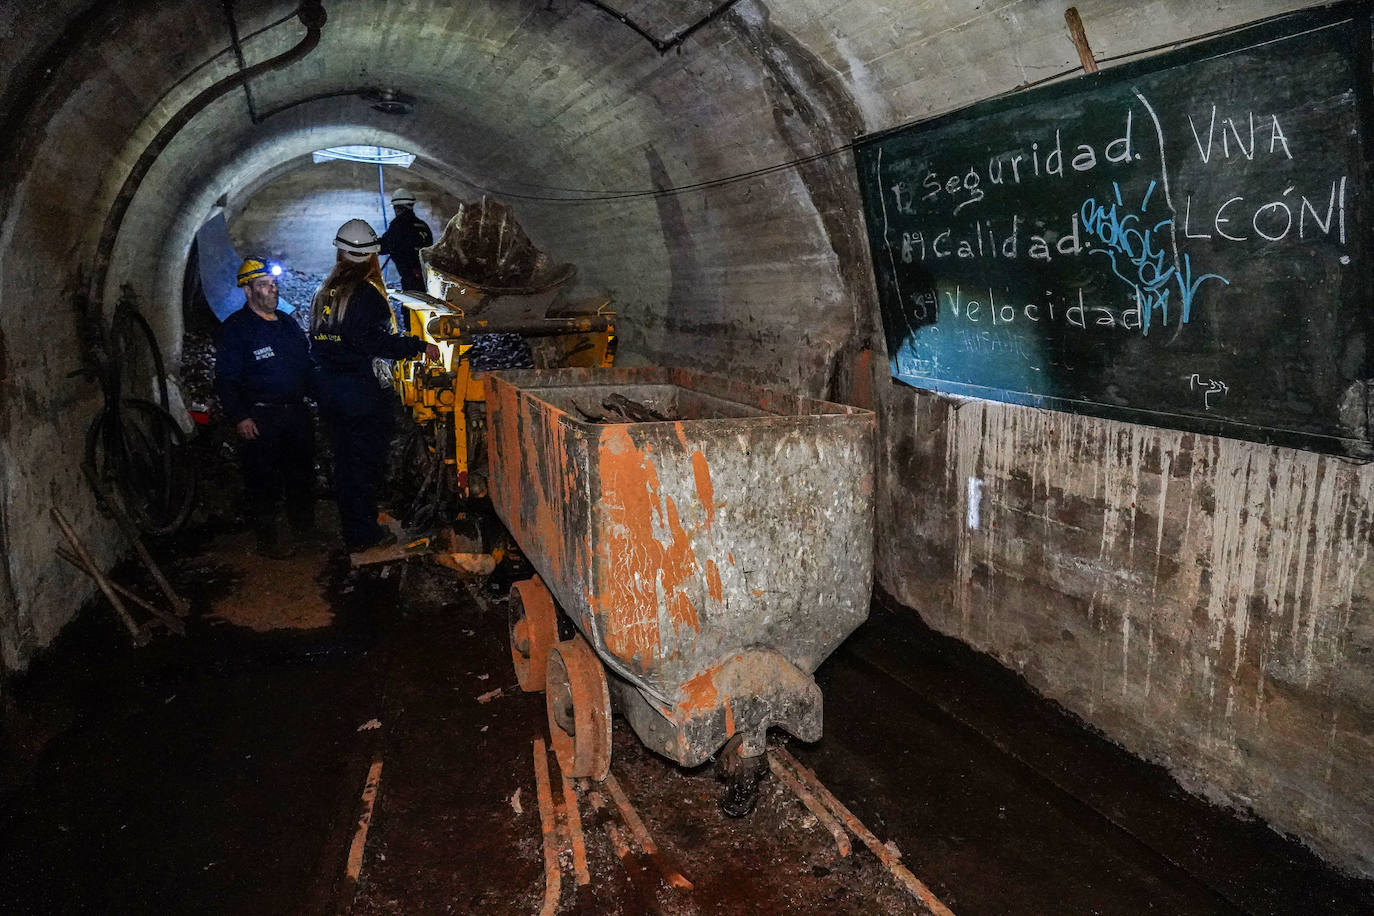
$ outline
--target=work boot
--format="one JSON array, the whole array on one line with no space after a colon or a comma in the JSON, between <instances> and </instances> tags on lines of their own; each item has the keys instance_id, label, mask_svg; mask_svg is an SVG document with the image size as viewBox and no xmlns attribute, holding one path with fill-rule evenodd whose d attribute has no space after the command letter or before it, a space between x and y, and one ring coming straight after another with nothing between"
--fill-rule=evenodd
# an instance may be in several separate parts
<instances>
[{"instance_id":1,"label":"work boot","mask_svg":"<svg viewBox=\"0 0 1374 916\"><path fill-rule=\"evenodd\" d=\"M325 540L317 528L313 525L300 527L292 526L292 543L297 546L310 548L322 546Z\"/></svg>"},{"instance_id":2,"label":"work boot","mask_svg":"<svg viewBox=\"0 0 1374 916\"><path fill-rule=\"evenodd\" d=\"M294 555L295 549L290 545L285 545L280 542L275 526L256 529L255 533L256 545L256 553L260 556L271 559L283 559Z\"/></svg>"}]
</instances>

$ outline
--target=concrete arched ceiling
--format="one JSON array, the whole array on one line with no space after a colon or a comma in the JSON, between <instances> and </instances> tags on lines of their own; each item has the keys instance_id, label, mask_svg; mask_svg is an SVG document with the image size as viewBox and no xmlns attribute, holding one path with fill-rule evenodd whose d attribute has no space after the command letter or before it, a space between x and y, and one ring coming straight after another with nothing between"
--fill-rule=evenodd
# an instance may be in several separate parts
<instances>
[{"instance_id":1,"label":"concrete arched ceiling","mask_svg":"<svg viewBox=\"0 0 1374 916\"><path fill-rule=\"evenodd\" d=\"M342 221L362 217L380 232L394 219L394 209L387 201L396 189L404 188L417 200L413 212L438 233L463 202L434 180L429 169L388 165L380 178L378 165L338 160L315 161L311 157L272 171L270 179L228 200L224 212L232 242L237 252L268 257L303 275L322 277L335 262L337 251L331 243ZM384 257L388 279L399 279Z\"/></svg>"},{"instance_id":2,"label":"concrete arched ceiling","mask_svg":"<svg viewBox=\"0 0 1374 916\"><path fill-rule=\"evenodd\" d=\"M553 189L642 190L774 164L790 152L773 133L774 110L738 23L718 19L675 54L663 57L634 32L585 4L535 5L494 1L454 5L421 1L325 3L328 17L318 45L305 59L250 81L255 119L241 90L230 91L199 112L172 138L140 182L122 222L102 297L108 302L126 281L156 305L173 302L188 241L215 198L236 194L285 162L324 145L375 141L412 150L458 194L518 192L564 196ZM96 186L88 167L77 183L64 175L51 176L64 189L86 184L81 204L102 209L124 187L130 167L168 120L197 93L236 71L233 56L224 53L229 27L218 4L128 4L130 13L92 41L111 67L103 83L75 86L57 121L71 121L64 139L116 152ZM289 50L305 34L289 2L240 3L234 9L248 67ZM649 27L680 28L710 10L708 3L640 5ZM370 88L392 89L414 99L414 112L401 116L378 114L358 92ZM84 247L96 244L101 221L72 215ZM52 185L39 173L31 184L51 197ZM743 135L756 141L731 148L731 139ZM90 123L94 109L106 113L98 124Z\"/></svg>"},{"instance_id":3,"label":"concrete arched ceiling","mask_svg":"<svg viewBox=\"0 0 1374 916\"><path fill-rule=\"evenodd\" d=\"M324 132L352 143L386 135L452 175L492 189L534 187L647 188L642 148L654 144L674 172L700 130L715 134L726 114L737 118L740 106L707 79L696 93L688 85L701 77L676 57L661 58L643 39L589 7L564 2L559 8L515 3L329 2L319 45L302 61L252 80L249 87L260 123L253 123L242 91L230 91L192 119L159 156L132 203L120 241L123 262L161 260L131 228L151 220L159 222L206 192L219 196L308 146L322 146ZM135 161L151 137L189 96L234 71L233 58L220 54L229 31L218 4L168 3L111 31L98 48L120 78L100 87L81 86L86 110L106 107L101 95L132 97L160 90L136 125L120 124L119 100L111 98L111 132L124 129L116 155L101 191L112 197L124 177L121 166ZM247 35L242 51L249 66L288 50L305 32L294 19L279 22L294 6L291 2L235 4L240 33ZM189 62L212 61L172 87L152 85L147 66L152 55ZM414 98L415 112L401 117L376 113L354 90L393 89ZM710 99L709 104L684 107L692 98ZM685 4L683 17L706 5ZM179 76L174 69L163 72L167 84ZM715 30L717 42L731 34ZM748 79L735 92L749 92Z\"/></svg>"},{"instance_id":4,"label":"concrete arched ceiling","mask_svg":"<svg viewBox=\"0 0 1374 916\"><path fill-rule=\"evenodd\" d=\"M843 145L857 134L948 108L1074 67L1075 54L1064 34L1061 9L1028 0L991 5L953 0L892 7L867 0L788 2L627 0L620 8L648 32L667 38L717 10L724 11L667 55L605 12L578 0L537 3L491 0L455 4L428 0L327 0L319 43L305 58L250 81L253 117L244 92L235 88L192 116L159 154L128 204L105 285L94 296L108 300L122 283L131 282L156 308L171 303L190 236L217 197L242 191L308 150L338 143L379 142L415 151L453 194L581 198L564 190L643 191L740 175ZM80 259L109 232L102 220L151 140L202 91L238 71L224 4L125 0L91 5L63 1L17 15L1 47L21 61L3 87L7 115L44 113L47 123L15 125L20 178L10 204L32 194L51 203L39 226L19 226L6 208L7 237L42 231L62 239L62 249L35 252L35 261ZM844 156L807 173L799 168L753 184L759 198L724 220L715 204L575 206L528 200L521 215L546 236L583 236L587 225L634 224L646 257L658 260L657 283L623 288L602 276L602 285L633 299L682 293L713 279L709 271L684 279L681 269L700 263L700 246L731 252L787 211L796 260L832 262L816 280L827 302L867 297L867 274L846 259L862 253L835 215L840 204L853 202ZM239 0L231 5L246 67L288 52L305 35L294 0ZM1187 5L1160 1L1136 12L1113 9L1097 37L1101 55L1133 50L1147 22L1151 42L1191 34ZM414 99L412 114L378 114L359 91L389 89ZM1298 5L1273 1L1247 4L1246 18ZM620 240L604 236L605 248L620 251ZM22 255L14 269L34 269ZM29 169L40 160L57 168Z\"/></svg>"}]
</instances>

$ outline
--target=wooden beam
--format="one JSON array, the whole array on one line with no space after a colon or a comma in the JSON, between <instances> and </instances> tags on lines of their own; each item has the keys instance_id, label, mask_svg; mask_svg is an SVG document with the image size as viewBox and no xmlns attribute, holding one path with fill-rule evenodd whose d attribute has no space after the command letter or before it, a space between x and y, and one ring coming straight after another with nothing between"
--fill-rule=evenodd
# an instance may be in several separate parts
<instances>
[{"instance_id":1,"label":"wooden beam","mask_svg":"<svg viewBox=\"0 0 1374 916\"><path fill-rule=\"evenodd\" d=\"M1098 68L1086 35L1084 25L1076 7L1069 7L1064 14L1071 38L1078 52L1083 70L1089 74L1097 72Z\"/></svg>"}]
</instances>

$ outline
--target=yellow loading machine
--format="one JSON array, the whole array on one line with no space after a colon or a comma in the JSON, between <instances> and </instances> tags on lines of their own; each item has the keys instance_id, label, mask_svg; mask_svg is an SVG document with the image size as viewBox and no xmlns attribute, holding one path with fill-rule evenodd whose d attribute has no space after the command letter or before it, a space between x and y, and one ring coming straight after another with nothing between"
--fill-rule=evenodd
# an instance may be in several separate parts
<instances>
[{"instance_id":1,"label":"yellow loading machine","mask_svg":"<svg viewBox=\"0 0 1374 916\"><path fill-rule=\"evenodd\" d=\"M440 363L404 359L395 365L395 385L416 426L406 459L415 489L403 521L406 526L441 529L437 560L463 573L488 574L502 558L503 548L488 549L480 534L458 534L473 517L474 505L488 495L486 382L478 358L489 335L517 335L530 352L526 368L599 368L612 366L614 355L614 324L609 299L559 304L560 294L577 272L572 264L555 264L529 241L508 209L485 199L479 203L462 205L435 246L421 251L428 291L392 293L404 305L406 332L439 346Z\"/></svg>"}]
</instances>

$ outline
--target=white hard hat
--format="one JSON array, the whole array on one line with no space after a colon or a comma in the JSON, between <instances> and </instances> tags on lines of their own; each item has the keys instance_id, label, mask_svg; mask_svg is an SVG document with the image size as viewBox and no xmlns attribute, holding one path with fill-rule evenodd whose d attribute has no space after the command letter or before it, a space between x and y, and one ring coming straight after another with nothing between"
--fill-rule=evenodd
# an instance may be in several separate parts
<instances>
[{"instance_id":1,"label":"white hard hat","mask_svg":"<svg viewBox=\"0 0 1374 916\"><path fill-rule=\"evenodd\" d=\"M402 188L398 188L392 193L391 200L393 206L409 206L413 207L416 202L415 196L408 191Z\"/></svg>"},{"instance_id":2,"label":"white hard hat","mask_svg":"<svg viewBox=\"0 0 1374 916\"><path fill-rule=\"evenodd\" d=\"M366 261L369 256L378 253L381 247L376 233L368 223L361 219L353 219L342 224L332 244L341 251L345 259L356 262Z\"/></svg>"}]
</instances>

